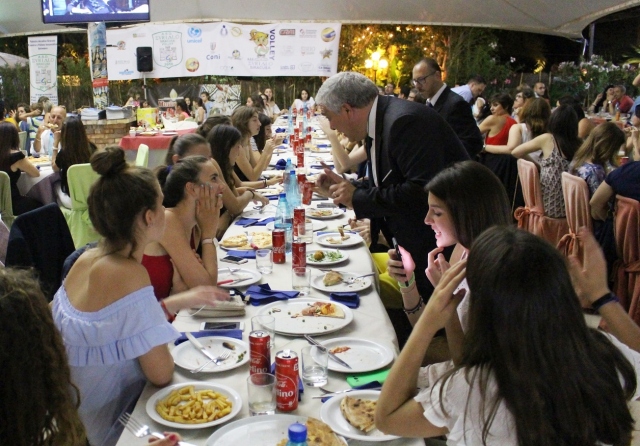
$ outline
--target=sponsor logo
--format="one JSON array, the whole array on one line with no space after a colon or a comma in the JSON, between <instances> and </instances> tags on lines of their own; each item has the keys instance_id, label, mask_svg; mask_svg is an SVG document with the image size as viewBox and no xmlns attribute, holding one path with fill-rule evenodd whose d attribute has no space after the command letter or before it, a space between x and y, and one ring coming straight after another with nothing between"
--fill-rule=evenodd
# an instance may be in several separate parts
<instances>
[{"instance_id":1,"label":"sponsor logo","mask_svg":"<svg viewBox=\"0 0 640 446\"><path fill-rule=\"evenodd\" d=\"M254 50L259 58L265 58L269 51L269 34L268 34L254 29L250 31L250 38L249 40L254 42L255 46Z\"/></svg>"},{"instance_id":2,"label":"sponsor logo","mask_svg":"<svg viewBox=\"0 0 640 446\"><path fill-rule=\"evenodd\" d=\"M216 42L210 42L210 49L212 52L215 51L216 46Z\"/></svg>"},{"instance_id":3,"label":"sponsor logo","mask_svg":"<svg viewBox=\"0 0 640 446\"><path fill-rule=\"evenodd\" d=\"M286 65L280 66L280 70L287 71L291 71L295 70L295 65L291 64L293 65Z\"/></svg>"},{"instance_id":4,"label":"sponsor logo","mask_svg":"<svg viewBox=\"0 0 640 446\"><path fill-rule=\"evenodd\" d=\"M133 37L136 38L141 38L146 37L146 33L133 33Z\"/></svg>"},{"instance_id":5,"label":"sponsor logo","mask_svg":"<svg viewBox=\"0 0 640 446\"><path fill-rule=\"evenodd\" d=\"M281 29L279 32L280 35L285 36L295 36L296 31L294 30L296 29Z\"/></svg>"},{"instance_id":6,"label":"sponsor logo","mask_svg":"<svg viewBox=\"0 0 640 446\"><path fill-rule=\"evenodd\" d=\"M226 27L226 25L223 25L220 31L220 35L223 36L223 37L228 35L228 31Z\"/></svg>"},{"instance_id":7,"label":"sponsor logo","mask_svg":"<svg viewBox=\"0 0 640 446\"><path fill-rule=\"evenodd\" d=\"M327 27L323 29L321 33L321 37L324 42L330 42L334 40L336 36L336 33L334 29L330 27Z\"/></svg>"},{"instance_id":8,"label":"sponsor logo","mask_svg":"<svg viewBox=\"0 0 640 446\"><path fill-rule=\"evenodd\" d=\"M328 49L323 49L325 50L321 50L320 53L321 54L323 59L330 59L332 55L333 51L334 50Z\"/></svg>"},{"instance_id":9,"label":"sponsor logo","mask_svg":"<svg viewBox=\"0 0 640 446\"><path fill-rule=\"evenodd\" d=\"M170 68L179 65L183 60L182 37L182 33L174 31L163 31L152 34L153 42L153 59L156 64L165 68Z\"/></svg>"},{"instance_id":10,"label":"sponsor logo","mask_svg":"<svg viewBox=\"0 0 640 446\"><path fill-rule=\"evenodd\" d=\"M293 56L294 54L294 47L292 46L281 46L280 52L282 56Z\"/></svg>"},{"instance_id":11,"label":"sponsor logo","mask_svg":"<svg viewBox=\"0 0 640 446\"><path fill-rule=\"evenodd\" d=\"M307 72L312 70L313 68L313 64L311 63L302 63L301 65L300 63L300 68L303 72Z\"/></svg>"},{"instance_id":12,"label":"sponsor logo","mask_svg":"<svg viewBox=\"0 0 640 446\"><path fill-rule=\"evenodd\" d=\"M241 54L239 50L235 49L237 50L233 50L232 54L232 58L235 59L239 59L241 58Z\"/></svg>"},{"instance_id":13,"label":"sponsor logo","mask_svg":"<svg viewBox=\"0 0 640 446\"><path fill-rule=\"evenodd\" d=\"M210 54L206 56L206 60L220 60L220 55L218 54Z\"/></svg>"},{"instance_id":14,"label":"sponsor logo","mask_svg":"<svg viewBox=\"0 0 640 446\"><path fill-rule=\"evenodd\" d=\"M312 46L302 46L300 47L301 55L303 56L307 56L315 54L316 48Z\"/></svg>"},{"instance_id":15,"label":"sponsor logo","mask_svg":"<svg viewBox=\"0 0 640 446\"><path fill-rule=\"evenodd\" d=\"M232 36L237 37L241 36L242 34L242 29L239 27L236 26L232 28L231 31Z\"/></svg>"},{"instance_id":16,"label":"sponsor logo","mask_svg":"<svg viewBox=\"0 0 640 446\"><path fill-rule=\"evenodd\" d=\"M126 48L126 42L124 41L118 41L116 45L118 50L125 50Z\"/></svg>"},{"instance_id":17,"label":"sponsor logo","mask_svg":"<svg viewBox=\"0 0 640 446\"><path fill-rule=\"evenodd\" d=\"M189 58L185 63L186 68L189 72L193 72L197 71L199 67L199 63L198 59L194 58Z\"/></svg>"},{"instance_id":18,"label":"sponsor logo","mask_svg":"<svg viewBox=\"0 0 640 446\"><path fill-rule=\"evenodd\" d=\"M190 43L202 43L202 32L201 28L195 27L189 27L187 31L188 36L191 37L185 42Z\"/></svg>"},{"instance_id":19,"label":"sponsor logo","mask_svg":"<svg viewBox=\"0 0 640 446\"><path fill-rule=\"evenodd\" d=\"M300 29L299 34L300 38L316 38L317 36L317 30L313 29Z\"/></svg>"},{"instance_id":20,"label":"sponsor logo","mask_svg":"<svg viewBox=\"0 0 640 446\"><path fill-rule=\"evenodd\" d=\"M115 65L127 65L131 64L131 61L129 60L116 60L115 63Z\"/></svg>"},{"instance_id":21,"label":"sponsor logo","mask_svg":"<svg viewBox=\"0 0 640 446\"><path fill-rule=\"evenodd\" d=\"M125 69L125 70L119 72L120 75L124 75L124 76L128 75L132 75L134 73L133 71L129 69Z\"/></svg>"}]
</instances>

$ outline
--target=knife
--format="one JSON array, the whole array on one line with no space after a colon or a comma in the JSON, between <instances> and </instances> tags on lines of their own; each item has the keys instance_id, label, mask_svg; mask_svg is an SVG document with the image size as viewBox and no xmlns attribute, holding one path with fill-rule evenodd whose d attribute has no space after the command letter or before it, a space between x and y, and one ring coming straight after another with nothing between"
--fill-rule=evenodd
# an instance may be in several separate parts
<instances>
[{"instance_id":1,"label":"knife","mask_svg":"<svg viewBox=\"0 0 640 446\"><path fill-rule=\"evenodd\" d=\"M216 359L217 358L204 348L204 346L189 332L185 332L186 336L190 342L208 358L213 361L215 362Z\"/></svg>"},{"instance_id":2,"label":"knife","mask_svg":"<svg viewBox=\"0 0 640 446\"><path fill-rule=\"evenodd\" d=\"M328 350L328 354L330 358L339 364L349 369L352 369L352 367L334 354L329 351ZM326 348L325 346L324 346L314 339L309 335L304 335L305 339L310 343L314 345Z\"/></svg>"}]
</instances>

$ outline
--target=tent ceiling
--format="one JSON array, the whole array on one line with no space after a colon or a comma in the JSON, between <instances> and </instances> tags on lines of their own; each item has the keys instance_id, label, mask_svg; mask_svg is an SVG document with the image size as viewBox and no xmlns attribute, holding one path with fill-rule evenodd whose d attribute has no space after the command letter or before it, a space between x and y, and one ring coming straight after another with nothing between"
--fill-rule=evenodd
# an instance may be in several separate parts
<instances>
[{"instance_id":1,"label":"tent ceiling","mask_svg":"<svg viewBox=\"0 0 640 446\"><path fill-rule=\"evenodd\" d=\"M605 15L640 5L640 0L528 0L403 0L399 1L383 0L330 0L303 2L299 0L262 1L212 0L150 0L151 18L153 22L188 21L215 21L219 20L249 22L302 21L329 21L347 23L402 23L488 27L557 35L575 38L581 37L581 31L592 22ZM65 31L65 27L42 24L39 4L43 0L0 0L0 36Z\"/></svg>"}]
</instances>

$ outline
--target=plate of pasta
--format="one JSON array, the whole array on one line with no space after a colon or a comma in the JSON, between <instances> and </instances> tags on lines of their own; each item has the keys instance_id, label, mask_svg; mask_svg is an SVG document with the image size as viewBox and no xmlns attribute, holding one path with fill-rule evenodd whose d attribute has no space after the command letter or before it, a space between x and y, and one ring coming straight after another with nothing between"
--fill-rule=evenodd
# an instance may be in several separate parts
<instances>
[{"instance_id":1,"label":"plate of pasta","mask_svg":"<svg viewBox=\"0 0 640 446\"><path fill-rule=\"evenodd\" d=\"M146 405L146 410L151 419L166 426L179 429L200 429L222 424L234 418L239 412L242 406L242 400L239 394L232 388L222 385L206 382L197 381L177 384L161 389L150 397Z\"/></svg>"}]
</instances>

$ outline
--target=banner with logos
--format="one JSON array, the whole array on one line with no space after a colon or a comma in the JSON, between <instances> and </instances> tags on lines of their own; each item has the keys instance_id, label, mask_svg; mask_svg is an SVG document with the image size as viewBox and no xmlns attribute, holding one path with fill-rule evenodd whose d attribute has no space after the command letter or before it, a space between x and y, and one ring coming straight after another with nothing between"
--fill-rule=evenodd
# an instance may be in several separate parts
<instances>
[{"instance_id":1,"label":"banner with logos","mask_svg":"<svg viewBox=\"0 0 640 446\"><path fill-rule=\"evenodd\" d=\"M341 25L337 23L291 23L256 25L244 25L226 22L217 23L144 25L123 29L107 30L107 47L109 80L127 80L143 78L143 74L136 70L136 47L152 47L153 72L145 73L146 77L161 78L200 76L205 75L238 76L329 76L337 72L338 55Z\"/></svg>"},{"instance_id":2,"label":"banner with logos","mask_svg":"<svg viewBox=\"0 0 640 446\"><path fill-rule=\"evenodd\" d=\"M46 36L28 37L28 43L30 78L30 103L36 103L40 97L45 96L55 105L58 105L57 78L57 36Z\"/></svg>"},{"instance_id":3,"label":"banner with logos","mask_svg":"<svg viewBox=\"0 0 640 446\"><path fill-rule=\"evenodd\" d=\"M106 42L106 26L104 22L95 23L88 24L88 37L90 60L90 68L92 80L94 107L100 110L105 109L108 105L108 80Z\"/></svg>"}]
</instances>

